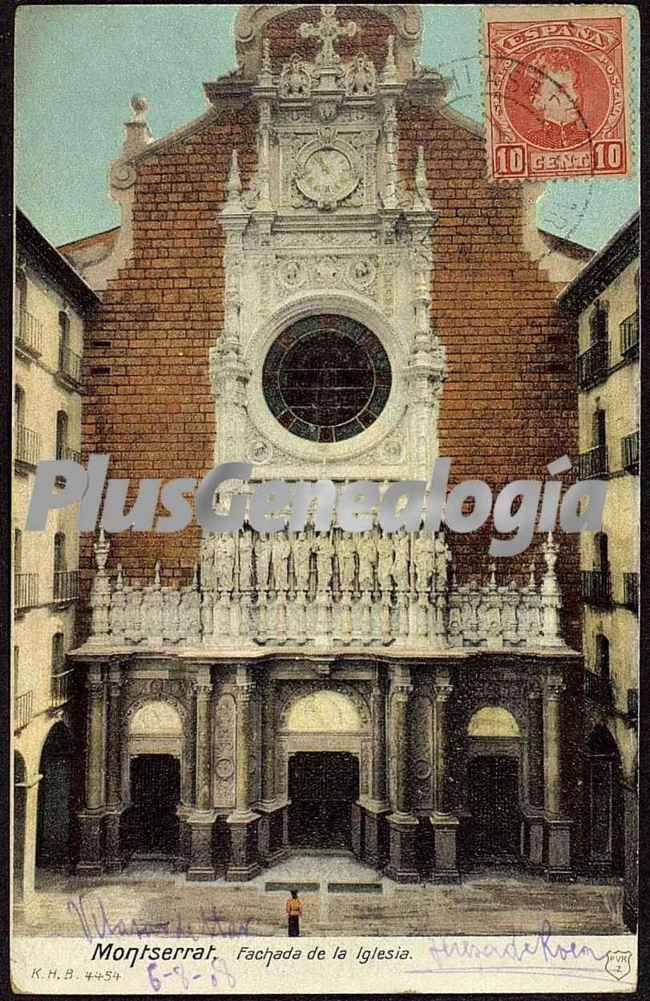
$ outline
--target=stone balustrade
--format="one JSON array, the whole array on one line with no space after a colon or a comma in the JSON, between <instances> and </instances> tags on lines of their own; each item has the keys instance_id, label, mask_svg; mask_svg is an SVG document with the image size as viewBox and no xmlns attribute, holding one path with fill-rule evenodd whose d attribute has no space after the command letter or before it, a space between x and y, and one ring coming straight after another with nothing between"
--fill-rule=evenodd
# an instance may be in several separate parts
<instances>
[{"instance_id":1,"label":"stone balustrade","mask_svg":"<svg viewBox=\"0 0 650 1001\"><path fill-rule=\"evenodd\" d=\"M558 624L560 597L554 567L557 548L550 538L545 547L546 573L538 585L533 570L526 585L497 586L494 568L487 583L453 584L449 570L451 554L443 536L409 532L383 536L379 531L354 535L341 532L262 535L247 528L236 535L215 535L204 538L201 561L190 585L178 588L161 585L159 564L150 585L128 585L119 566L116 573L106 569L107 542L100 542L101 558L92 591L93 628L90 642L96 645L153 647L164 645L217 648L268 646L375 646L429 649L452 647L516 648L563 645Z\"/></svg>"}]
</instances>

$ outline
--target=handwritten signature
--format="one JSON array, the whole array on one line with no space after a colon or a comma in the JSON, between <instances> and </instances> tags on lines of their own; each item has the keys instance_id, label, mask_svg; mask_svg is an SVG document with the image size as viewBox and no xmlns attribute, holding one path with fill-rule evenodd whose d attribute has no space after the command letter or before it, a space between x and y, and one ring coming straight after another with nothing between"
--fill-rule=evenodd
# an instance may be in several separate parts
<instances>
[{"instance_id":1,"label":"handwritten signature","mask_svg":"<svg viewBox=\"0 0 650 1001\"><path fill-rule=\"evenodd\" d=\"M78 918L86 940L91 943L97 939L119 936L134 936L138 938L165 936L198 940L200 936L233 938L250 935L250 926L256 918L248 916L240 922L225 921L213 903L210 908L200 907L198 918L188 923L179 911L173 918L159 922L149 922L110 916L105 900L98 896L91 900L87 895L81 894L75 899L70 899L67 904L67 910Z\"/></svg>"},{"instance_id":2,"label":"handwritten signature","mask_svg":"<svg viewBox=\"0 0 650 1001\"><path fill-rule=\"evenodd\" d=\"M465 939L440 939L429 947L430 954L440 969L445 966L445 961L454 957L469 960L496 959L505 959L520 963L530 957L538 957L549 963L558 960L562 961L586 959L601 964L607 959L608 953L599 954L587 945L570 942L567 946L554 941L550 924L545 920L540 931L531 939L518 940L514 933L511 940L504 944L480 943Z\"/></svg>"}]
</instances>

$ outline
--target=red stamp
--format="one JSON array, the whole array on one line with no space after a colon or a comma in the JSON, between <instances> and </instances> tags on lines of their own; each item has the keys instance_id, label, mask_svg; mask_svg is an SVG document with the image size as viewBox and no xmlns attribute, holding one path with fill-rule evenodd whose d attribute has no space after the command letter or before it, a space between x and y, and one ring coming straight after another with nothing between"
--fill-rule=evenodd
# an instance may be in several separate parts
<instances>
[{"instance_id":1,"label":"red stamp","mask_svg":"<svg viewBox=\"0 0 650 1001\"><path fill-rule=\"evenodd\" d=\"M505 15L503 9L486 13L487 71L487 156L491 180L528 178L534 180L568 177L624 177L630 170L626 110L623 26L621 17L594 17L573 19L508 21L491 19Z\"/></svg>"}]
</instances>

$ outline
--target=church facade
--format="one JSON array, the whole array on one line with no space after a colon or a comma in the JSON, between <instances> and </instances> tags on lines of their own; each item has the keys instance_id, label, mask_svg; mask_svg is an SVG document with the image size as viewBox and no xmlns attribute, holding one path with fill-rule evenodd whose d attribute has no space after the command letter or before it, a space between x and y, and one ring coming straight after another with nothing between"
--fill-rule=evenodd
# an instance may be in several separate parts
<instances>
[{"instance_id":1,"label":"church facade","mask_svg":"<svg viewBox=\"0 0 650 1001\"><path fill-rule=\"evenodd\" d=\"M110 192L123 211L119 229L61 248L102 298L85 343L84 454L111 453L111 477L199 478L219 463L242 461L252 464L251 486L266 484L280 511L286 502L275 481L367 481L369 491L403 481L429 480L436 457L452 458L450 483L483 478L495 492L510 479L548 478L547 463L576 451L575 323L560 313L555 296L585 258L583 249L537 231L531 190L520 184L487 184L481 131L445 104L447 80L418 63L422 24L418 5L261 5L240 8L235 27L238 68L205 88L210 110L169 137L152 140L143 99L134 99L122 155L109 167ZM84 796L79 813L78 872L118 871L135 855L169 857L194 880L246 880L296 847L345 847L399 881L454 881L477 860L509 860L544 871L549 878L570 878L581 853L581 825L573 814L581 733L582 668L575 537L538 535L523 556L489 561L489 528L466 535L323 529L314 512L301 532L205 534L196 526L169 535L128 532L82 540L84 636L70 658L85 683ZM225 484L217 503L227 507L246 486Z\"/></svg>"}]
</instances>

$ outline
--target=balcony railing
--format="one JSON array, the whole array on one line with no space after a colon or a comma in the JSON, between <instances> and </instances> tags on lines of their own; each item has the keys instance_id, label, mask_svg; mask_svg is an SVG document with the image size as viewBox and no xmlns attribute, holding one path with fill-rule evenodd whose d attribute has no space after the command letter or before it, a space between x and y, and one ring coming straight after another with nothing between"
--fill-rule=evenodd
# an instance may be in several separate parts
<instances>
[{"instance_id":1,"label":"balcony railing","mask_svg":"<svg viewBox=\"0 0 650 1001\"><path fill-rule=\"evenodd\" d=\"M16 573L14 576L14 606L15 610L25 610L38 604L39 579L37 573Z\"/></svg>"},{"instance_id":2,"label":"balcony railing","mask_svg":"<svg viewBox=\"0 0 650 1001\"><path fill-rule=\"evenodd\" d=\"M624 470L634 473L638 472L639 462L639 431L635 431L621 439L622 465Z\"/></svg>"},{"instance_id":3,"label":"balcony railing","mask_svg":"<svg viewBox=\"0 0 650 1001\"><path fill-rule=\"evenodd\" d=\"M31 690L15 697L14 704L15 730L19 730L25 727L31 719L33 714L33 691Z\"/></svg>"},{"instance_id":4,"label":"balcony railing","mask_svg":"<svg viewBox=\"0 0 650 1001\"><path fill-rule=\"evenodd\" d=\"M58 571L54 572L53 587L53 600L62 602L71 601L79 597L79 570L71 571Z\"/></svg>"},{"instance_id":5,"label":"balcony railing","mask_svg":"<svg viewBox=\"0 0 650 1001\"><path fill-rule=\"evenodd\" d=\"M609 367L610 345L609 340L598 340L587 350L577 357L577 377L579 386L584 389L594 385L603 380L607 375Z\"/></svg>"},{"instance_id":6,"label":"balcony railing","mask_svg":"<svg viewBox=\"0 0 650 1001\"><path fill-rule=\"evenodd\" d=\"M587 670L585 673L585 696L592 701L602 705L611 705L613 702L613 692L610 678L602 676L594 672Z\"/></svg>"},{"instance_id":7,"label":"balcony railing","mask_svg":"<svg viewBox=\"0 0 650 1001\"><path fill-rule=\"evenodd\" d=\"M578 477L581 480L608 475L608 453L606 445L599 445L579 455L578 460Z\"/></svg>"},{"instance_id":8,"label":"balcony railing","mask_svg":"<svg viewBox=\"0 0 650 1001\"><path fill-rule=\"evenodd\" d=\"M15 457L16 461L30 466L36 466L40 458L41 446L40 434L28 428L21 423L17 423L15 431Z\"/></svg>"},{"instance_id":9,"label":"balcony railing","mask_svg":"<svg viewBox=\"0 0 650 1001\"><path fill-rule=\"evenodd\" d=\"M31 354L38 356L42 354L43 346L43 328L42 323L25 309L21 308L17 310L16 319L16 345L22 348Z\"/></svg>"},{"instance_id":10,"label":"balcony railing","mask_svg":"<svg viewBox=\"0 0 650 1001\"><path fill-rule=\"evenodd\" d=\"M81 461L81 453L71 448L67 444L57 443L56 452L56 460L70 460L80 464Z\"/></svg>"},{"instance_id":11,"label":"balcony railing","mask_svg":"<svg viewBox=\"0 0 650 1001\"><path fill-rule=\"evenodd\" d=\"M81 356L77 354L63 344L60 344L59 351L59 374L64 376L76 383L81 383Z\"/></svg>"},{"instance_id":12,"label":"balcony railing","mask_svg":"<svg viewBox=\"0 0 650 1001\"><path fill-rule=\"evenodd\" d=\"M638 613L639 574L635 572L623 574L624 594L624 605L629 609Z\"/></svg>"},{"instance_id":13,"label":"balcony railing","mask_svg":"<svg viewBox=\"0 0 650 1001\"><path fill-rule=\"evenodd\" d=\"M52 675L51 682L51 692L50 694L51 706L55 708L62 705L71 699L72 695L73 674L73 670L64 671Z\"/></svg>"},{"instance_id":14,"label":"balcony railing","mask_svg":"<svg viewBox=\"0 0 650 1001\"><path fill-rule=\"evenodd\" d=\"M639 315L637 310L620 323L621 349L621 354L626 358L632 358L638 356L639 340Z\"/></svg>"},{"instance_id":15,"label":"balcony railing","mask_svg":"<svg viewBox=\"0 0 650 1001\"><path fill-rule=\"evenodd\" d=\"M593 570L581 571L582 589L583 599L587 602L594 605L609 605L611 602L611 581L609 571Z\"/></svg>"}]
</instances>

